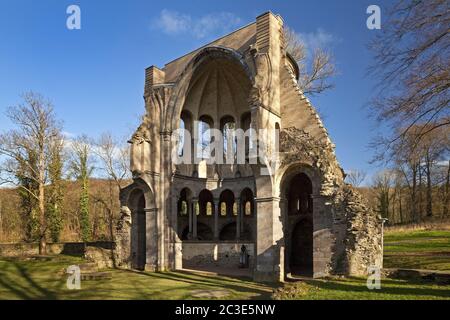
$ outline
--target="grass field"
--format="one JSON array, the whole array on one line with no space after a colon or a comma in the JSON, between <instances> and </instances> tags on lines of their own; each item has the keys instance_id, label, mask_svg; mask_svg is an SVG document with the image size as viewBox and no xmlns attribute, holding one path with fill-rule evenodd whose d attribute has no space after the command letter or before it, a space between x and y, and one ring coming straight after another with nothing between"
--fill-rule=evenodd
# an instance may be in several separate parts
<instances>
[{"instance_id":1,"label":"grass field","mask_svg":"<svg viewBox=\"0 0 450 320\"><path fill-rule=\"evenodd\" d=\"M429 269L433 270L450 271L450 230L435 231L418 230L416 231L404 231L386 232L384 240L385 255L384 258L384 267L389 268Z\"/></svg>"},{"instance_id":2,"label":"grass field","mask_svg":"<svg viewBox=\"0 0 450 320\"><path fill-rule=\"evenodd\" d=\"M49 261L23 261L15 259L0 259L0 299L137 299L195 299L195 293L211 290L223 290L229 292L225 299L256 299L269 298L273 291L271 287L254 283L247 280L215 276L202 276L194 274L169 272L163 273L154 273L119 270L112 270L112 280L81 281L81 290L68 290L66 286L66 277L60 272L70 265L82 263L81 259L65 256L59 256Z\"/></svg>"},{"instance_id":3,"label":"grass field","mask_svg":"<svg viewBox=\"0 0 450 320\"><path fill-rule=\"evenodd\" d=\"M366 283L366 279L358 278L349 278L347 279L338 279L316 280L286 284L282 289L277 291L273 296L275 299L304 300L443 300L441 299L450 300L450 286L437 285L423 282L414 282L395 279L383 279L381 282L381 290L368 290Z\"/></svg>"},{"instance_id":4,"label":"grass field","mask_svg":"<svg viewBox=\"0 0 450 320\"><path fill-rule=\"evenodd\" d=\"M80 290L68 290L66 286L66 277L60 272L70 265L82 263L82 259L65 256L59 256L49 261L21 261L16 259L0 260L0 299L137 299L195 299L195 293L211 290L220 290L228 292L226 299L260 299L269 298L273 291L271 287L254 283L244 279L236 279L218 276L203 276L195 274L176 272L153 273L122 270L112 270L112 280L82 281Z\"/></svg>"},{"instance_id":5,"label":"grass field","mask_svg":"<svg viewBox=\"0 0 450 320\"><path fill-rule=\"evenodd\" d=\"M66 286L66 277L61 271L70 265L83 263L83 259L60 255L49 261L29 261L17 259L0 259L0 299L169 299L200 299L202 294L220 292L226 294L220 298L231 299L350 299L354 300L371 299L450 299L450 286L438 285L432 283L408 281L393 279L382 279L382 290L368 290L365 278L314 280L292 283L276 288L261 284L254 283L246 279L239 279L220 276L203 275L184 272L175 272L155 273L120 270L111 270L112 280L82 281L81 290L68 290ZM385 267L443 270L450 270L450 231L435 231L417 230L415 231L403 231L387 232L385 238Z\"/></svg>"}]
</instances>

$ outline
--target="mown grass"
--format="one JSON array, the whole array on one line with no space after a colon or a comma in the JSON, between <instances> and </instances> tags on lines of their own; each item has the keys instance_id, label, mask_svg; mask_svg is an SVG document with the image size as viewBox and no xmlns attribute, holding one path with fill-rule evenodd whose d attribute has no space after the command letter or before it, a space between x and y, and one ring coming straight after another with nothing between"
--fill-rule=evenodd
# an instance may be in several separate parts
<instances>
[{"instance_id":1,"label":"mown grass","mask_svg":"<svg viewBox=\"0 0 450 320\"><path fill-rule=\"evenodd\" d=\"M386 232L384 240L384 267L389 268L399 268L420 269L439 270L443 271L450 270L450 230L437 230L433 231L425 230L418 230L416 231L404 231Z\"/></svg>"},{"instance_id":2,"label":"mown grass","mask_svg":"<svg viewBox=\"0 0 450 320\"><path fill-rule=\"evenodd\" d=\"M273 298L281 300L443 300L450 300L450 286L445 286L422 282L415 282L393 279L381 279L381 290L369 290L367 287L366 279L358 278L349 278L347 279L338 279L316 280L305 281L287 284L282 288L278 290L274 293Z\"/></svg>"},{"instance_id":3,"label":"mown grass","mask_svg":"<svg viewBox=\"0 0 450 320\"><path fill-rule=\"evenodd\" d=\"M80 290L67 290L66 282L67 276L60 272L70 265L82 263L81 259L65 256L59 256L49 261L23 261L15 259L0 259L0 299L97 299L101 300L112 299L196 299L193 295L197 290L225 290L230 293L224 299L260 299L270 297L274 288L242 279L237 279L219 276L204 276L196 274L173 272L154 273L123 270L110 270L112 274L112 280L82 281Z\"/></svg>"},{"instance_id":4,"label":"mown grass","mask_svg":"<svg viewBox=\"0 0 450 320\"><path fill-rule=\"evenodd\" d=\"M82 281L80 290L68 290L66 286L67 276L61 272L70 265L86 262L79 258L60 255L49 261L28 261L17 259L0 259L0 299L181 299L196 299L194 292L201 290L224 290L229 293L225 299L305 299L315 300L328 299L349 299L354 300L391 299L450 299L450 286L438 285L427 282L418 282L393 279L382 279L382 290L369 290L363 278L312 280L285 284L272 295L273 287L255 283L249 280L219 276L203 275L184 272L173 272L155 273L124 270L111 270L112 280ZM408 231L387 232L385 238L385 254L384 263L386 268L400 268L450 270L450 231L432 231L418 230Z\"/></svg>"}]
</instances>

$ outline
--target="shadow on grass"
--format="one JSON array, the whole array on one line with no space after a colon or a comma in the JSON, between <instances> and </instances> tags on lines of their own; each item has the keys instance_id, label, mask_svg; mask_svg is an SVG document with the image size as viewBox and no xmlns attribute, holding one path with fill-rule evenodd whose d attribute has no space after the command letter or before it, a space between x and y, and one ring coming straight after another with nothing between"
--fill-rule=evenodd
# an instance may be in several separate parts
<instances>
[{"instance_id":1,"label":"shadow on grass","mask_svg":"<svg viewBox=\"0 0 450 320\"><path fill-rule=\"evenodd\" d=\"M161 272L151 273L132 270L123 270L126 272L143 275L154 278L186 283L188 288L194 286L203 286L210 287L213 289L218 289L218 288L230 290L241 293L248 293L252 298L261 299L269 299L271 295L271 289L275 287L267 287L267 290L262 290L259 284L250 282L244 278L236 278L207 276L185 271L171 272ZM186 294L184 299L192 298L190 294Z\"/></svg>"},{"instance_id":2,"label":"shadow on grass","mask_svg":"<svg viewBox=\"0 0 450 320\"><path fill-rule=\"evenodd\" d=\"M24 266L16 261L12 260L8 260L9 264L15 269L7 273L3 271L0 272L0 285L2 286L21 299L34 300L57 300L57 295L53 292L44 288L35 281L29 273L28 269ZM13 279L13 275L17 275Z\"/></svg>"}]
</instances>

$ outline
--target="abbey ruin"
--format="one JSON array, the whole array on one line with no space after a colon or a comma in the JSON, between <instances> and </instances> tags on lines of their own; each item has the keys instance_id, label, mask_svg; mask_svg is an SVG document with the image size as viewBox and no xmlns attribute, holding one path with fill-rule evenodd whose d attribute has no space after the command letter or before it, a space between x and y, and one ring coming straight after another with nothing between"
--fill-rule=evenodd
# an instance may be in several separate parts
<instances>
[{"instance_id":1,"label":"abbey ruin","mask_svg":"<svg viewBox=\"0 0 450 320\"><path fill-rule=\"evenodd\" d=\"M352 275L366 275L368 267L382 265L382 222L353 188L344 182L345 175L336 158L333 144L317 112L297 86L298 66L285 49L282 18L269 12L256 17L256 21L166 64L163 68L152 66L146 69L144 96L146 108L142 123L131 138L131 165L134 182L121 191L122 218L117 235L119 265L144 270L175 270L185 268L239 268L243 245L248 258L248 266L255 281L282 282L289 273L318 278L333 274ZM205 129L215 129L223 134L222 143L226 153L235 154L234 141L229 139L231 130L272 129L280 139L261 139L255 143L266 150L278 150L276 157L270 151L261 156L249 152L250 137L245 135L245 162L212 163L202 149ZM175 154L193 161L174 161ZM179 128L191 133L180 137Z\"/></svg>"}]
</instances>

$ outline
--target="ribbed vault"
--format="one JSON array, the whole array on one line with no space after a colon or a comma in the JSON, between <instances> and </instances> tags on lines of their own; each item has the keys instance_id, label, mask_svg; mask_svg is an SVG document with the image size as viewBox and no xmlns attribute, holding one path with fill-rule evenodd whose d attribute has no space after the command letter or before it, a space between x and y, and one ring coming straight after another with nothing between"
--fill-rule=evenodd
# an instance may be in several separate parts
<instances>
[{"instance_id":1,"label":"ribbed vault","mask_svg":"<svg viewBox=\"0 0 450 320\"><path fill-rule=\"evenodd\" d=\"M203 115L210 115L216 124L222 117L232 115L238 122L242 114L250 110L248 103L248 97L251 85L250 81L241 66L231 60L222 58L215 58L205 62L196 71L190 83L184 107L183 110L189 110L196 120Z\"/></svg>"}]
</instances>

